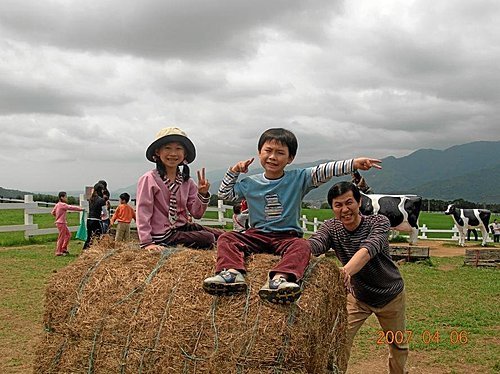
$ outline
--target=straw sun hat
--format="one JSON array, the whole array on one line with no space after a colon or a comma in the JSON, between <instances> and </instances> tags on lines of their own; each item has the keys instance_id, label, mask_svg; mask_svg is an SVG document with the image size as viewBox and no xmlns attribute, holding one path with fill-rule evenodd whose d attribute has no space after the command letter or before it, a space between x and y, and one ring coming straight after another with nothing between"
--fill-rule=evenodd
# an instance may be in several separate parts
<instances>
[{"instance_id":1,"label":"straw sun hat","mask_svg":"<svg viewBox=\"0 0 500 374\"><path fill-rule=\"evenodd\" d=\"M183 145L186 151L186 162L190 163L194 160L196 156L196 152L195 147L184 131L177 127L168 127L162 129L157 133L156 138L149 146L146 151L146 157L150 162L155 162L154 158L155 152L158 148L165 144L169 142L177 142Z\"/></svg>"}]
</instances>

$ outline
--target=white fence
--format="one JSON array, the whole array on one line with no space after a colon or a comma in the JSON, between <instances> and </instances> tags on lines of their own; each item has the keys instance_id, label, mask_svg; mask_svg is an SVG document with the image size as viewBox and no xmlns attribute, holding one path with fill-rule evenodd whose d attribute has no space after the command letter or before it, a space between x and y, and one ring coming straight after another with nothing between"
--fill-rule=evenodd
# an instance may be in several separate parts
<instances>
[{"instance_id":1,"label":"white fence","mask_svg":"<svg viewBox=\"0 0 500 374\"><path fill-rule=\"evenodd\" d=\"M33 224L33 214L50 214L54 203L34 202L32 195L25 195L23 200L1 198L0 203L0 210L13 209L20 209L24 210L24 225L6 225L0 226L0 232L11 232L24 231L25 238L32 236L48 234L54 234L58 233L57 227L51 228L39 229L37 224ZM217 218L213 219L207 218L203 218L199 220L193 220L197 223L208 226L220 226L225 227L232 222L232 218L226 218L225 214L227 210L232 211L232 206L223 204L223 200L218 200L218 207L208 207L207 211L217 212ZM441 240L458 240L458 229L454 225L450 230L436 229L430 229L424 223L419 229L419 239L428 239L427 233L450 233L452 237L446 238L438 238ZM313 234L323 222L314 217L313 221L309 221L305 215L300 219L303 231L308 234ZM88 210L88 203L85 199L83 194L79 196L80 206ZM70 232L76 232L79 226L69 226ZM42 207L38 205L49 205L52 207ZM482 239L479 231L478 233L478 240ZM135 228L135 221L130 225ZM2 203L6 201L9 203Z\"/></svg>"},{"instance_id":2,"label":"white fence","mask_svg":"<svg viewBox=\"0 0 500 374\"><path fill-rule=\"evenodd\" d=\"M447 230L443 229L431 229L426 226L426 224L421 225L419 228L419 232L418 239L430 239L427 235L429 233L451 233L451 237L447 238L445 237L438 237L439 240L459 240L459 230L455 224L451 229ZM300 219L302 227L305 233L312 234L316 232L319 227L323 222L314 217L313 221L309 221L306 215L302 215L302 218ZM478 240L482 240L481 232L478 230ZM493 241L488 236L487 241ZM311 226L312 230L308 228ZM407 234L402 236L408 236Z\"/></svg>"},{"instance_id":3,"label":"white fence","mask_svg":"<svg viewBox=\"0 0 500 374\"><path fill-rule=\"evenodd\" d=\"M36 214L50 214L55 203L37 202L33 202L33 195L25 195L24 200L3 198L0 199L0 210L14 210L18 209L24 211L24 224L20 225L0 225L0 232L15 232L24 231L24 237L27 239L32 236L51 234L58 234L57 227L40 229L34 222L32 217ZM194 221L200 224L208 226L225 226L233 220L230 218L225 218L225 212L233 206L224 205L222 200L218 200L218 207L208 207L206 211L213 211L217 212L217 218L214 219L204 218ZM88 211L88 203L85 199L82 193L79 198L79 205ZM80 226L69 226L70 232L76 232ZM80 220L83 213L79 213L79 220ZM131 227L135 227L135 222L132 222ZM44 207L39 205L46 205Z\"/></svg>"}]
</instances>

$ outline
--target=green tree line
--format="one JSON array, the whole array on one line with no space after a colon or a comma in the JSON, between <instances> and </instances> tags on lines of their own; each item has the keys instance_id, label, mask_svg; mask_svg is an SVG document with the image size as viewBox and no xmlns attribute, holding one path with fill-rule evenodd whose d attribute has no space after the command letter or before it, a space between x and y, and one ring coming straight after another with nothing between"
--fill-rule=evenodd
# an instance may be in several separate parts
<instances>
[{"instance_id":1,"label":"green tree line","mask_svg":"<svg viewBox=\"0 0 500 374\"><path fill-rule=\"evenodd\" d=\"M50 203L56 203L59 201L58 196L46 194L33 194L33 199L35 202ZM69 196L68 194L68 204L75 205L79 205L79 198L73 197L75 196ZM20 200L24 200L24 196L20 195L17 195L17 196L12 199L15 199Z\"/></svg>"},{"instance_id":2,"label":"green tree line","mask_svg":"<svg viewBox=\"0 0 500 374\"><path fill-rule=\"evenodd\" d=\"M449 200L427 199L422 199L422 210L425 211L440 212L444 212L447 208L449 204L455 204L458 208L475 209L487 209L493 212L500 212L500 204L493 204L477 203L468 201L463 199ZM321 204L321 209L331 209L328 203L325 202ZM303 208L308 208L310 207L308 203L304 201Z\"/></svg>"}]
</instances>

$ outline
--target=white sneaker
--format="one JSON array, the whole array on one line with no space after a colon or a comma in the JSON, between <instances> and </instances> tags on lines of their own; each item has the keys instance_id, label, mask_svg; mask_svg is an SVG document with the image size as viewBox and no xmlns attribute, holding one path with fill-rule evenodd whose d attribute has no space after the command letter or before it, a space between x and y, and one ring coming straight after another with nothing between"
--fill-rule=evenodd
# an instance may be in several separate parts
<instances>
[{"instance_id":1,"label":"white sneaker","mask_svg":"<svg viewBox=\"0 0 500 374\"><path fill-rule=\"evenodd\" d=\"M203 283L203 287L204 291L210 294L215 295L229 295L246 292L247 290L247 285L244 278L243 274L236 270L231 271L223 270L216 275L212 277L206 278Z\"/></svg>"},{"instance_id":2,"label":"white sneaker","mask_svg":"<svg viewBox=\"0 0 500 374\"><path fill-rule=\"evenodd\" d=\"M281 277L277 279L268 279L264 286L259 290L259 296L264 300L275 303L282 304L289 304L296 301L300 296L302 291L300 286L296 283L287 281L284 277Z\"/></svg>"}]
</instances>

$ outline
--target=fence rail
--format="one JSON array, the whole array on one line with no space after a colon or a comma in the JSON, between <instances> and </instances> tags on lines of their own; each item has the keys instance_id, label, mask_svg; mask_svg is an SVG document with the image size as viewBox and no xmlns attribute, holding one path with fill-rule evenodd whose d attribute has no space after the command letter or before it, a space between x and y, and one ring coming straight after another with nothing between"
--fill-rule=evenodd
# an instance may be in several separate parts
<instances>
[{"instance_id":1,"label":"fence rail","mask_svg":"<svg viewBox=\"0 0 500 374\"><path fill-rule=\"evenodd\" d=\"M0 232L15 232L24 231L24 237L27 239L32 236L51 234L57 234L59 230L55 227L51 228L40 228L33 221L34 214L50 214L55 203L39 202L35 202L32 195L25 195L23 200L18 199L0 198L0 210L24 210L24 224L20 225L0 225ZM232 206L223 204L223 200L218 200L218 207L208 207L206 211L217 212L217 218L213 219L208 218L196 219L194 221L202 225L211 226L221 226L226 227L228 223L232 223L232 219L224 217L226 210L232 209ZM79 198L79 205L88 211L88 203L85 199L82 193ZM80 226L69 226L70 232L76 232ZM82 212L79 212L79 220L81 220ZM131 227L135 227L135 222L131 222ZM44 205L45 207L39 206Z\"/></svg>"},{"instance_id":2,"label":"fence rail","mask_svg":"<svg viewBox=\"0 0 500 374\"><path fill-rule=\"evenodd\" d=\"M48 228L42 229L38 228L38 224L33 224L33 214L50 214L54 203L40 202L33 202L33 195L25 195L24 200L4 198L0 197L0 210L13 209L17 209L24 210L24 225L4 225L0 226L0 232L13 232L24 231L25 238L33 236L58 233L57 228ZM206 211L213 212L217 212L217 218L213 219L208 218L196 219L194 221L202 225L227 227L232 222L232 218L226 218L226 211L232 211L232 206L223 204L223 200L218 200L218 207L208 207ZM428 239L427 233L432 233L451 234L451 237L440 237L439 240L458 240L459 236L459 232L455 224L450 230L438 229L430 229L424 223L419 229L419 239ZM314 217L310 222L305 214L300 219L303 231L307 234L312 234L316 232L319 227L323 222ZM79 205L88 211L88 203L85 199L84 195L80 193L79 200ZM69 226L70 232L76 232L79 226ZM132 222L131 227L135 227L135 222ZM478 240L483 238L478 233ZM80 220L83 213L80 213ZM492 241L489 237L487 241ZM131 204L134 207L133 201ZM45 207L38 206L45 205Z\"/></svg>"},{"instance_id":3,"label":"fence rail","mask_svg":"<svg viewBox=\"0 0 500 374\"><path fill-rule=\"evenodd\" d=\"M440 237L435 239L444 240L458 240L459 236L459 230L455 224L450 230L442 229L431 229L426 226L426 224L419 227L419 232L418 239L430 239L427 235L429 233L434 233L451 234L451 237ZM308 234L312 234L316 232L319 227L324 221L320 221L314 216L313 221L309 221L306 215L302 215L300 219L303 231ZM482 240L482 235L478 231L478 240ZM487 241L493 241L488 236ZM402 235L406 237L409 235Z\"/></svg>"}]
</instances>

